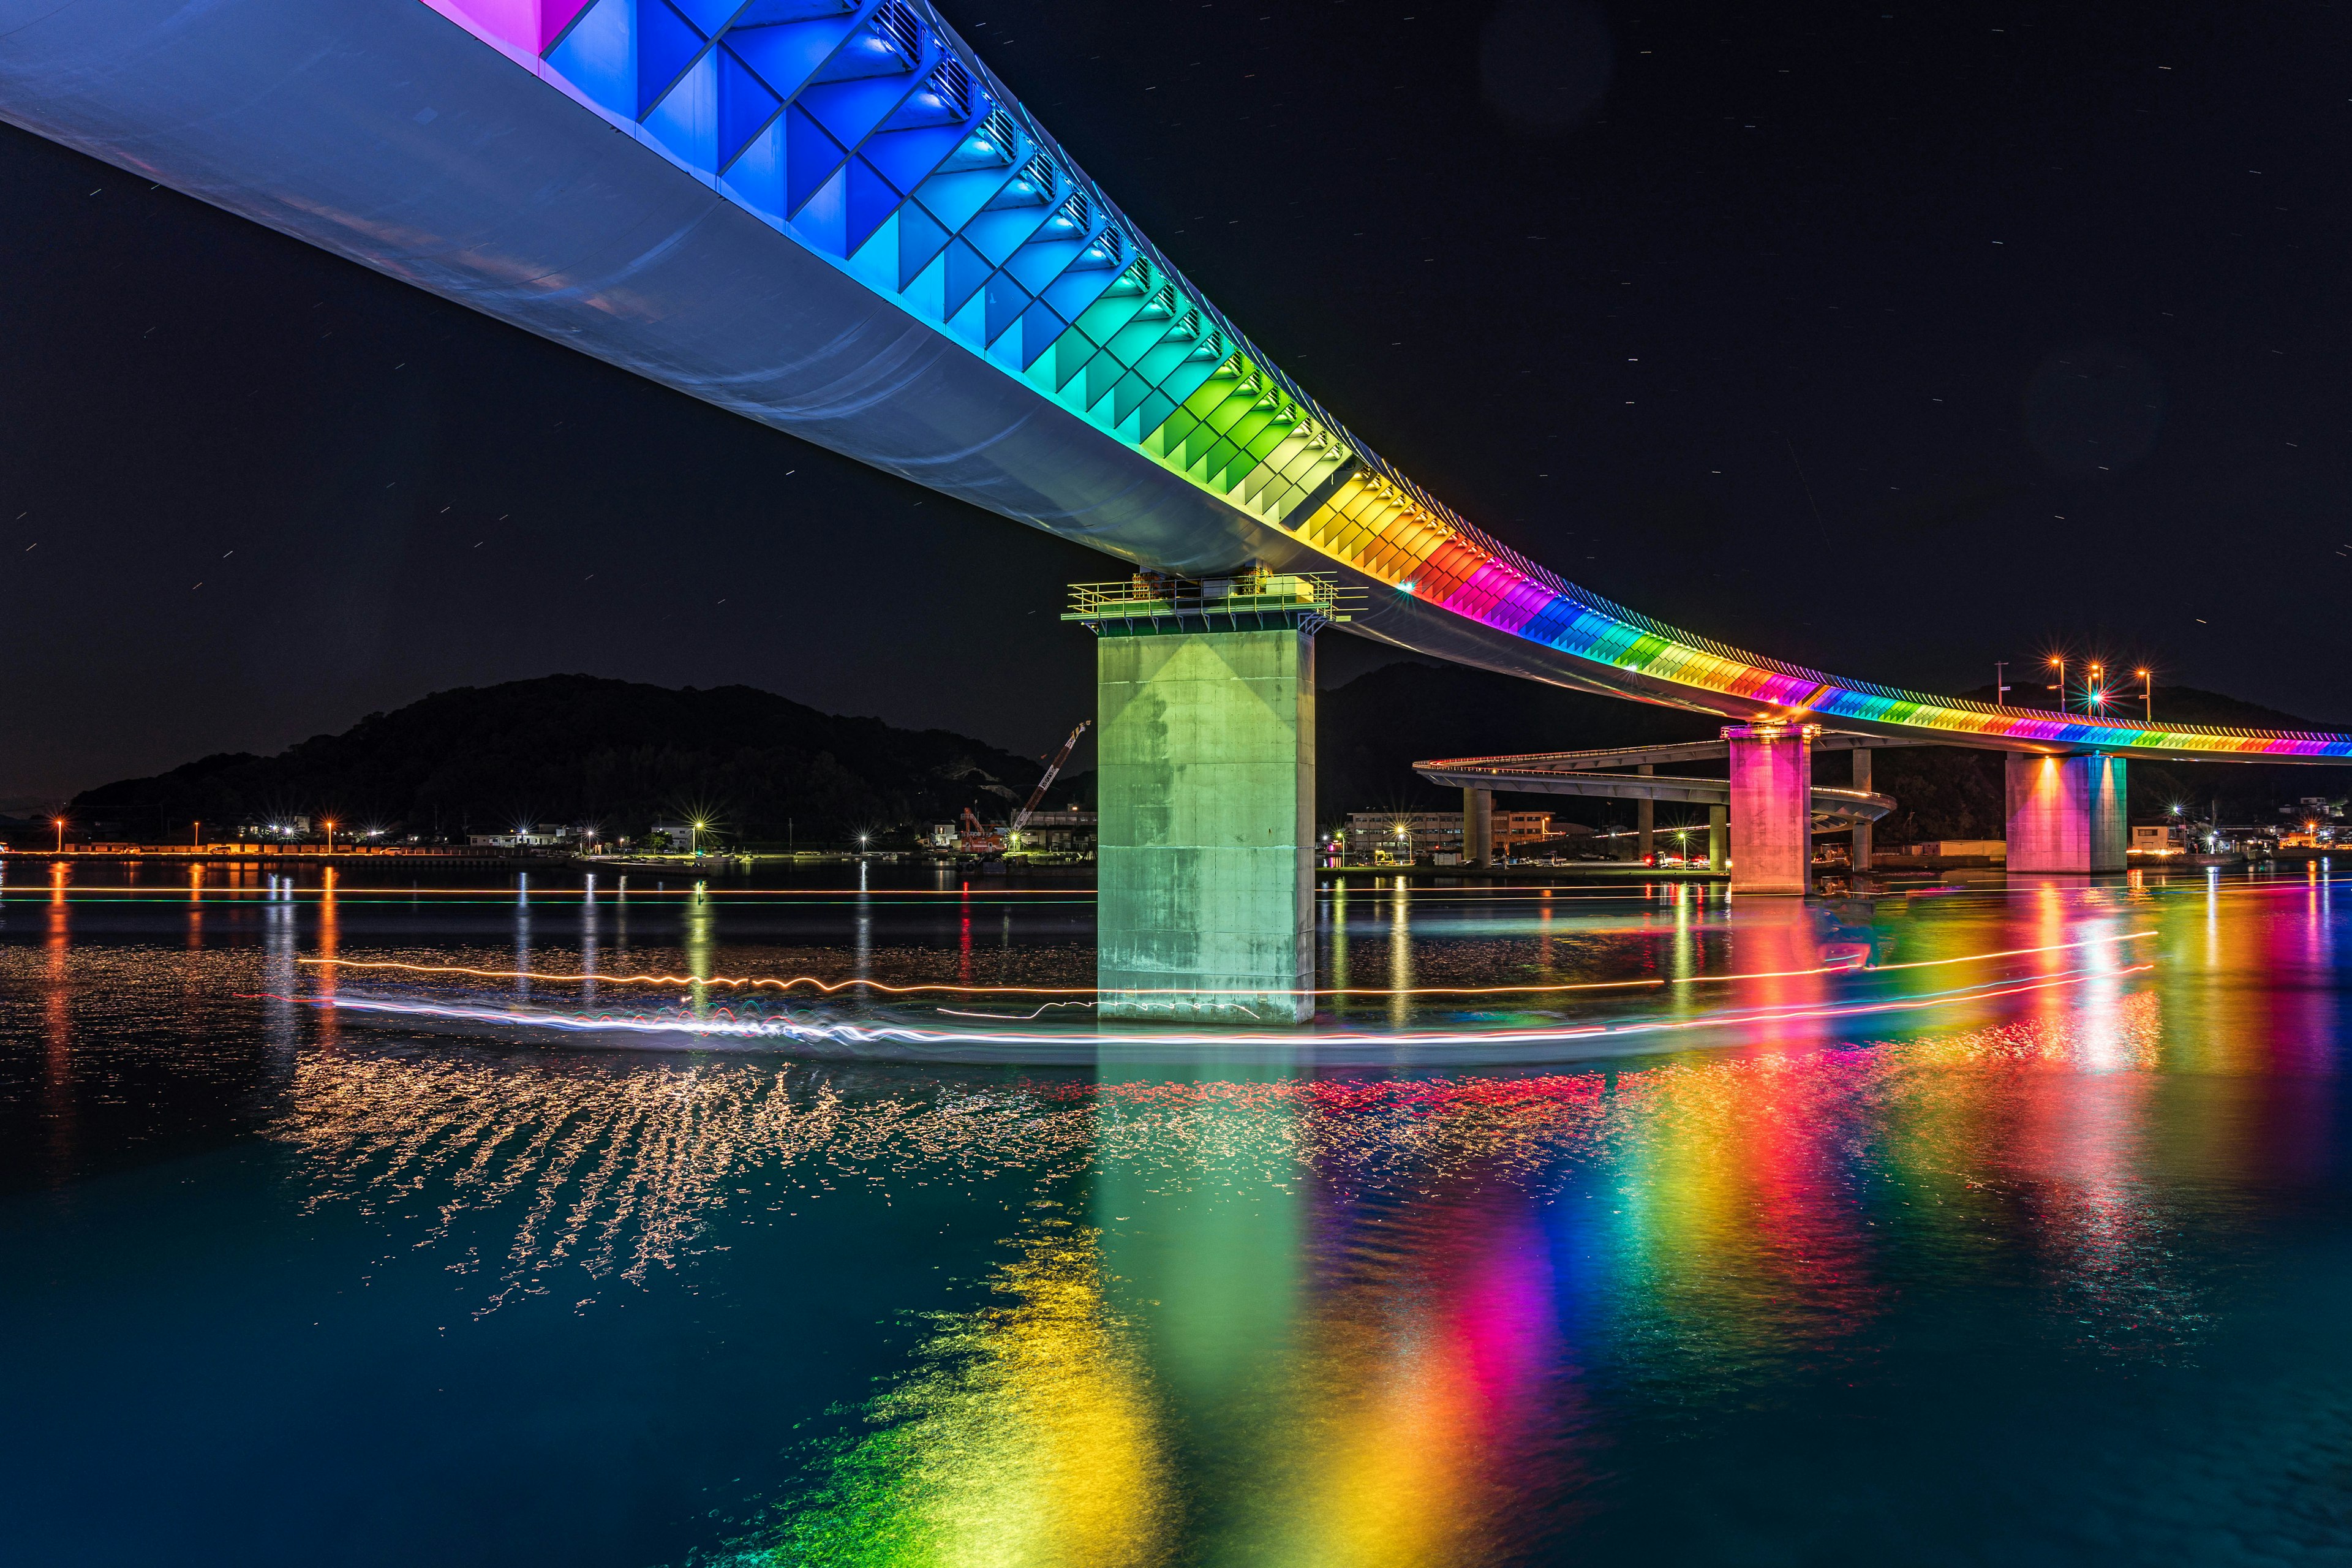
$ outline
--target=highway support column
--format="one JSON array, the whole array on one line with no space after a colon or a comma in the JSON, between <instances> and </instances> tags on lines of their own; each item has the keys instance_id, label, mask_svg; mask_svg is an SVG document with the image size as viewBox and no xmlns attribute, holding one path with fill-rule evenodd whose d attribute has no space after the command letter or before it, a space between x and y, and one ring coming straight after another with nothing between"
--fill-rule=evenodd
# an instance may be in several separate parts
<instances>
[{"instance_id":1,"label":"highway support column","mask_svg":"<svg viewBox=\"0 0 2352 1568\"><path fill-rule=\"evenodd\" d=\"M1645 866L1654 865L1655 857L1655 799L1644 797L1638 800L1636 805L1638 838L1637 856L1640 863ZM1643 763L1637 766L1637 775L1646 777L1654 775L1654 769L1652 764Z\"/></svg>"},{"instance_id":2,"label":"highway support column","mask_svg":"<svg viewBox=\"0 0 2352 1568\"><path fill-rule=\"evenodd\" d=\"M1731 891L1737 894L1801 896L1811 893L1811 742L1819 726L1790 723L1761 722L1724 727L1720 734L1728 744L1730 796Z\"/></svg>"},{"instance_id":3,"label":"highway support column","mask_svg":"<svg viewBox=\"0 0 2352 1568\"><path fill-rule=\"evenodd\" d=\"M1465 864L1488 868L1493 862L1492 791L1465 786L1463 791L1463 859Z\"/></svg>"},{"instance_id":4,"label":"highway support column","mask_svg":"<svg viewBox=\"0 0 2352 1568\"><path fill-rule=\"evenodd\" d=\"M1874 823L1859 820L1853 827L1850 868L1852 876L1857 878L1868 875L1872 871L1874 843ZM1873 765L1871 749L1858 744L1852 752L1852 788L1865 795L1873 792Z\"/></svg>"},{"instance_id":5,"label":"highway support column","mask_svg":"<svg viewBox=\"0 0 2352 1568\"><path fill-rule=\"evenodd\" d=\"M2007 869L2011 872L2091 874L2124 870L2127 865L2126 766L2125 758L2095 753L2063 756L2010 753L2006 758Z\"/></svg>"},{"instance_id":6,"label":"highway support column","mask_svg":"<svg viewBox=\"0 0 2352 1568\"><path fill-rule=\"evenodd\" d=\"M1315 632L1332 616L1330 588L1306 578L1253 572L1200 584L1140 574L1132 584L1081 585L1072 618L1097 632L1098 676L1097 1017L1242 1024L1304 1023L1314 1012Z\"/></svg>"},{"instance_id":7,"label":"highway support column","mask_svg":"<svg viewBox=\"0 0 2352 1568\"><path fill-rule=\"evenodd\" d=\"M1709 806L1708 813L1709 870L1719 873L1728 870L1730 863L1728 838L1728 806Z\"/></svg>"}]
</instances>

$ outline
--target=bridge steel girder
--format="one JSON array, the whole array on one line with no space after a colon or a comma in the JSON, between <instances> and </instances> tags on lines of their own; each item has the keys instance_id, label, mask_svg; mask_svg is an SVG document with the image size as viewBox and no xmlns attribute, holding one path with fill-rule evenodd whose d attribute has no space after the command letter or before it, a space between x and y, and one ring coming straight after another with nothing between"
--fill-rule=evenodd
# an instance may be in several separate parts
<instances>
[{"instance_id":1,"label":"bridge steel girder","mask_svg":"<svg viewBox=\"0 0 2352 1568\"><path fill-rule=\"evenodd\" d=\"M1256 560L1281 571L1322 570L1369 596L1347 631L1502 673L1750 721L1826 721L1843 729L2024 752L2300 762L2352 762L2352 736L2164 725L1981 705L1842 679L1738 650L1642 616L1551 574L1450 510L1364 446L1248 342L1110 201L923 0L0 0L0 119L601 359L957 498L1144 566L1209 576Z\"/></svg>"}]
</instances>

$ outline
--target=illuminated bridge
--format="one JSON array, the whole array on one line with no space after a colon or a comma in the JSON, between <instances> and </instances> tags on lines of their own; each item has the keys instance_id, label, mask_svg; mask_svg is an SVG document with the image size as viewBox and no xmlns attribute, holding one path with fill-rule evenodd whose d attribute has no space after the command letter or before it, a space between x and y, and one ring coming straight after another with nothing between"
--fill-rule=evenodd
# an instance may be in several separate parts
<instances>
[{"instance_id":1,"label":"illuminated bridge","mask_svg":"<svg viewBox=\"0 0 2352 1568\"><path fill-rule=\"evenodd\" d=\"M0 0L0 113L14 123L627 369L951 495L1160 573L1171 608L1236 589L1268 603L1247 632L1181 616L1096 626L1105 664L1104 782L1180 795L1160 731L1180 698L1213 713L1219 682L1290 712L1276 733L1227 736L1219 796L1150 816L1136 831L1186 837L1143 901L1181 882L1172 931L1271 875L1273 853L1297 862L1291 906L1310 898L1312 634L1344 605L1349 632L1493 670L1717 714L1733 722L1732 838L1740 841L1742 747L1802 757L1811 730L1955 742L2012 751L2012 812L2049 816L2054 869L2097 869L2120 832L2123 758L2352 760L2352 737L2151 725L1972 704L1832 676L1732 648L1643 616L1566 581L1486 534L1370 450L1238 331L1118 208L926 4L899 0ZM1264 955L1217 959L1139 955L1136 973L1265 974ZM1122 930L1120 879L1146 845L1118 843L1106 799L1105 921ZM1297 838L1251 829L1218 850L1200 821L1255 821L1284 798ZM1244 787L1234 756L1294 755ZM1273 914L1234 914L1238 955ZM1122 692L1144 703L1134 725L1115 723ZM1284 993L1247 979L1206 992ZM1263 590L1271 580L1297 603L1279 611Z\"/></svg>"}]
</instances>

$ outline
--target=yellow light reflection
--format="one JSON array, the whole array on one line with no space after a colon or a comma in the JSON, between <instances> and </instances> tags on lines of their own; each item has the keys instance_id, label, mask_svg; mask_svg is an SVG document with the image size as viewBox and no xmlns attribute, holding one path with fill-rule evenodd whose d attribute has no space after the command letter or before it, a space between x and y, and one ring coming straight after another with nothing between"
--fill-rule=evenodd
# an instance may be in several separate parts
<instances>
[{"instance_id":1,"label":"yellow light reflection","mask_svg":"<svg viewBox=\"0 0 2352 1568\"><path fill-rule=\"evenodd\" d=\"M920 1372L867 1407L868 1431L839 1454L824 1486L786 1515L782 1540L752 1561L889 1565L896 1568L1142 1568L1168 1558L1171 1473L1143 1363L1125 1325L1106 1310L1098 1235L1055 1215L1036 1222L1018 1258L991 1285L1003 1303L953 1321L922 1349Z\"/></svg>"}]
</instances>

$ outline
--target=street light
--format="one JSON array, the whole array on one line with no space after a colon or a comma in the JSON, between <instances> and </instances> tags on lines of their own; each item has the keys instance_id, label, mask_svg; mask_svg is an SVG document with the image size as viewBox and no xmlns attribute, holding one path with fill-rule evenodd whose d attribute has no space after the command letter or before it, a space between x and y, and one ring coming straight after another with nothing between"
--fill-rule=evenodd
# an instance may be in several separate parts
<instances>
[{"instance_id":1,"label":"street light","mask_svg":"<svg viewBox=\"0 0 2352 1568\"><path fill-rule=\"evenodd\" d=\"M62 855L62 837L67 819L59 815L52 819L57 831L57 852Z\"/></svg>"},{"instance_id":2,"label":"street light","mask_svg":"<svg viewBox=\"0 0 2352 1568\"><path fill-rule=\"evenodd\" d=\"M2056 668L2058 675L2058 684L2053 689L2058 692L2060 711L2067 710L2065 678L2065 663L2063 658L2059 656L2052 656L2047 662Z\"/></svg>"},{"instance_id":3,"label":"street light","mask_svg":"<svg viewBox=\"0 0 2352 1568\"><path fill-rule=\"evenodd\" d=\"M2086 711L2093 708L2103 708L2105 698L2101 687L2103 665L2094 662L2089 665L2089 675L2086 691Z\"/></svg>"},{"instance_id":4,"label":"street light","mask_svg":"<svg viewBox=\"0 0 2352 1568\"><path fill-rule=\"evenodd\" d=\"M695 820L690 825L690 853L698 858L698 833L707 826L703 820Z\"/></svg>"},{"instance_id":5,"label":"street light","mask_svg":"<svg viewBox=\"0 0 2352 1568\"><path fill-rule=\"evenodd\" d=\"M333 818L322 818L322 823L326 832L326 840L325 854L331 858L332 853L332 837L335 822Z\"/></svg>"},{"instance_id":6,"label":"street light","mask_svg":"<svg viewBox=\"0 0 2352 1568\"><path fill-rule=\"evenodd\" d=\"M2137 676L2142 680L2147 721L2152 724L2152 684L2149 669L2140 668L2136 671Z\"/></svg>"}]
</instances>

